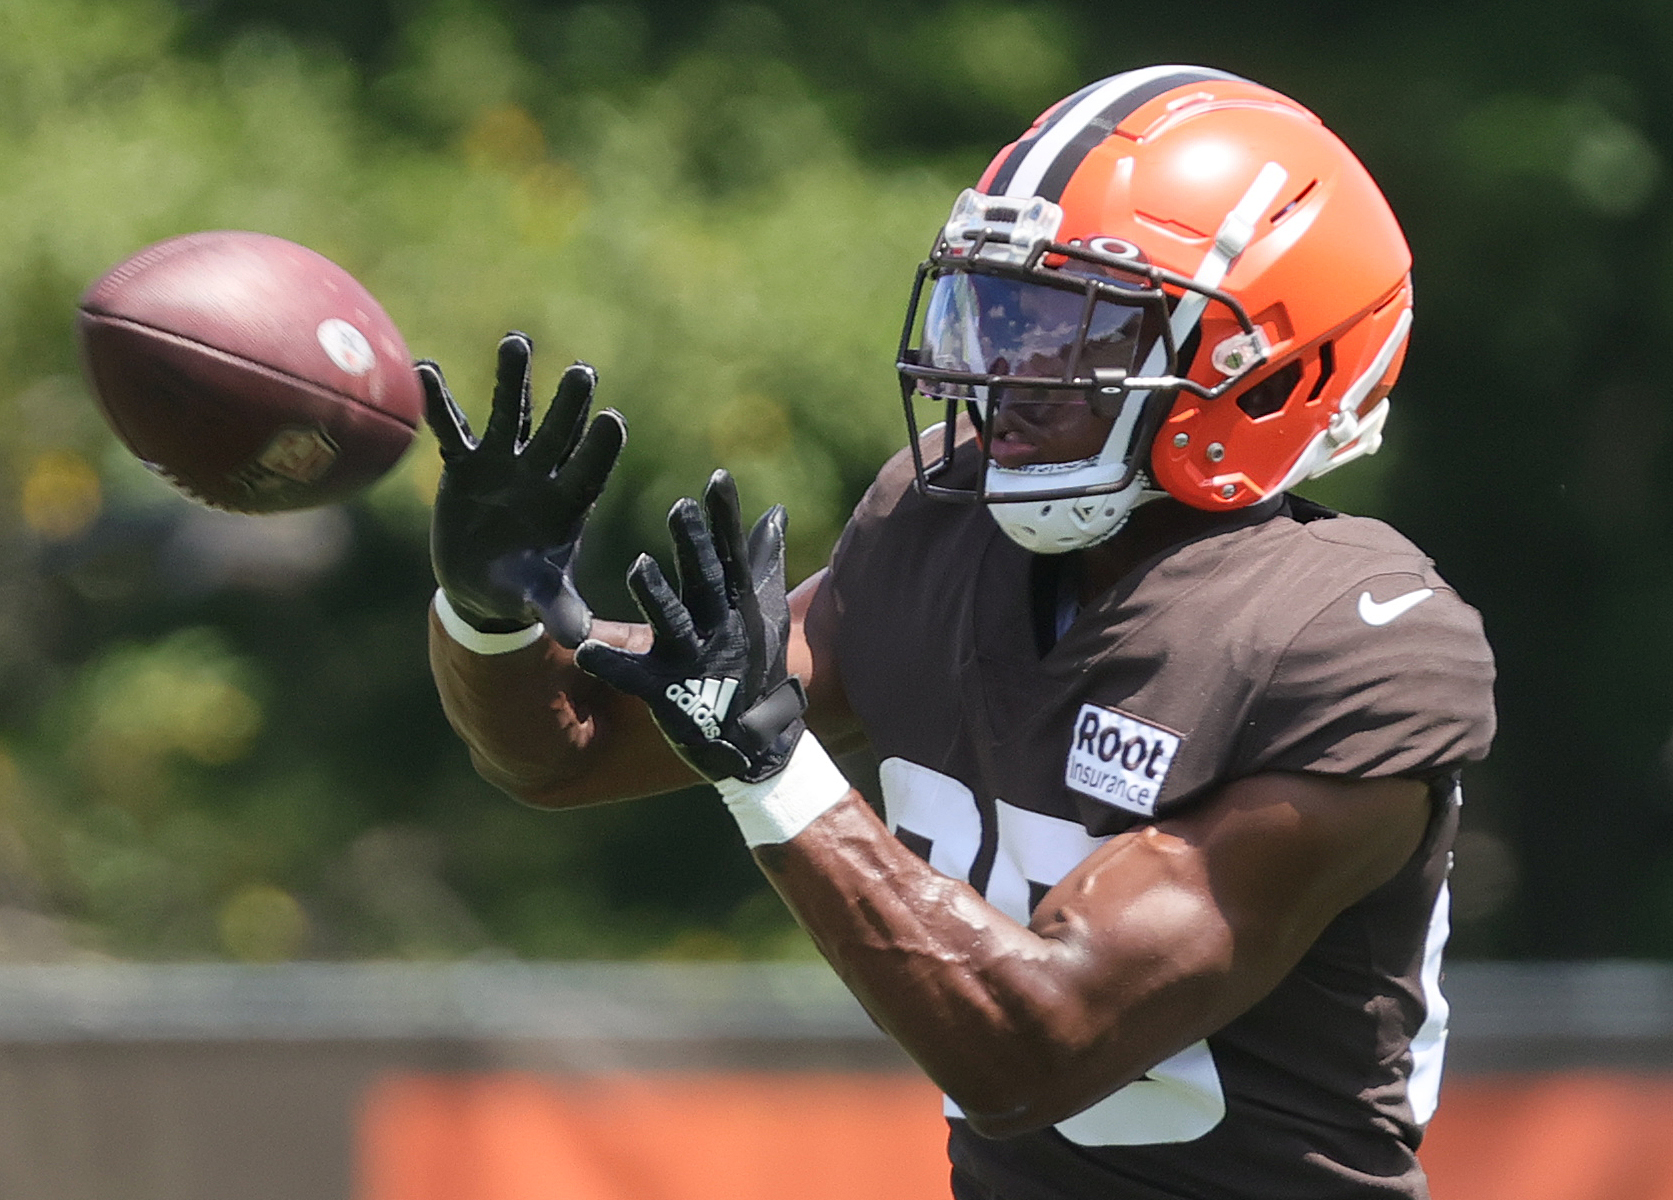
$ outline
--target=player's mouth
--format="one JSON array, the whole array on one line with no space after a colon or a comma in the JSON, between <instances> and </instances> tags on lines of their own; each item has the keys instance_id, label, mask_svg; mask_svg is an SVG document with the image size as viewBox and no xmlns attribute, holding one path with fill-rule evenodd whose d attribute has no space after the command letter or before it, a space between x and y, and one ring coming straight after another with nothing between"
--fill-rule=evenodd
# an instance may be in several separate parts
<instances>
[{"instance_id":1,"label":"player's mouth","mask_svg":"<svg viewBox=\"0 0 1673 1200\"><path fill-rule=\"evenodd\" d=\"M1041 461L1041 446L1021 432L1011 430L995 432L991 439L990 452L991 459L996 465L1006 468L1017 468Z\"/></svg>"},{"instance_id":2,"label":"player's mouth","mask_svg":"<svg viewBox=\"0 0 1673 1200\"><path fill-rule=\"evenodd\" d=\"M1041 464L1072 462L1097 454L1102 447L1109 430L1109 420L1094 416L1084 402L1068 397L1032 397L1025 393L1023 398L1006 398L994 418L991 429L989 451L992 461L1001 468L1016 468Z\"/></svg>"}]
</instances>

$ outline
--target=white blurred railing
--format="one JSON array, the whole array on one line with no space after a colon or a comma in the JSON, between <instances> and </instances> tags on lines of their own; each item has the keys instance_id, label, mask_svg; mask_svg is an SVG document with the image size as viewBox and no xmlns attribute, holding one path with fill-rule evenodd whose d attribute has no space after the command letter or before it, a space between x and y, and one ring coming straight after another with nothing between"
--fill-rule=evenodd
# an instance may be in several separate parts
<instances>
[{"instance_id":1,"label":"white blurred railing","mask_svg":"<svg viewBox=\"0 0 1673 1200\"><path fill-rule=\"evenodd\" d=\"M338 964L300 963L275 966L209 964L0 966L0 1042L80 1040L226 1040L495 1038L666 1041L710 1037L791 1040L802 1038L875 1040L882 1037L830 970L819 964L597 963Z\"/></svg>"},{"instance_id":2,"label":"white blurred railing","mask_svg":"<svg viewBox=\"0 0 1673 1200\"><path fill-rule=\"evenodd\" d=\"M792 1057L799 1042L849 1048L864 1061L882 1064L889 1056L886 1039L823 964L719 963L493 963L446 964L290 964L281 966L93 964L0 966L0 1044L192 1041L504 1041L635 1046L645 1054L691 1041L781 1048ZM1456 1069L1545 1069L1590 1064L1673 1066L1673 965L1635 962L1461 963L1448 968L1443 987L1452 1004L1451 1064Z\"/></svg>"}]
</instances>

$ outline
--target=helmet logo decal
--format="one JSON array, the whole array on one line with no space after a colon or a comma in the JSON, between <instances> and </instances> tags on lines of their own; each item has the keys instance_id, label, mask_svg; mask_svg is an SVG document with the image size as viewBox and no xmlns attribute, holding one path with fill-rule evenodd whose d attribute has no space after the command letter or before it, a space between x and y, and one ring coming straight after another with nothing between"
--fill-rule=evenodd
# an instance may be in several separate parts
<instances>
[{"instance_id":1,"label":"helmet logo decal","mask_svg":"<svg viewBox=\"0 0 1673 1200\"><path fill-rule=\"evenodd\" d=\"M1106 236L1091 238L1086 244L1091 250L1117 258L1141 262L1147 261L1141 249L1133 243L1122 238Z\"/></svg>"},{"instance_id":2,"label":"helmet logo decal","mask_svg":"<svg viewBox=\"0 0 1673 1200\"><path fill-rule=\"evenodd\" d=\"M1012 197L1038 195L1056 202L1079 165L1124 119L1153 98L1180 87L1204 81L1240 78L1211 68L1166 65L1124 72L1089 86L1066 101L1033 138L1021 140L996 173L989 190Z\"/></svg>"}]
</instances>

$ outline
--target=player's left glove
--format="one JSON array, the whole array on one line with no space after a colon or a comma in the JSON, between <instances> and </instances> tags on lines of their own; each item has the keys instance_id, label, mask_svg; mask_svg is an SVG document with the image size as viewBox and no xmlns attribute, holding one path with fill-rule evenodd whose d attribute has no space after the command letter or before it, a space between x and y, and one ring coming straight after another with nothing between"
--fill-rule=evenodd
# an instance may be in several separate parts
<instances>
[{"instance_id":1,"label":"player's left glove","mask_svg":"<svg viewBox=\"0 0 1673 1200\"><path fill-rule=\"evenodd\" d=\"M590 366L578 362L567 369L550 406L531 436L530 371L532 344L526 335L512 331L500 341L491 413L480 439L475 437L434 362L422 361L416 365L427 399L426 415L445 464L432 513L431 560L449 610L471 631L491 638L543 629L562 646L574 647L588 635L593 615L575 585L574 570L582 530L626 439L625 421L610 408L586 423L597 375Z\"/></svg>"},{"instance_id":2,"label":"player's left glove","mask_svg":"<svg viewBox=\"0 0 1673 1200\"><path fill-rule=\"evenodd\" d=\"M615 688L643 699L667 740L690 766L717 786L751 845L786 841L847 794L850 787L803 724L806 694L785 663L791 625L784 578L784 507L771 507L744 538L736 490L730 475L722 469L711 477L701 504L682 498L668 515L678 566L678 591L671 587L653 559L642 554L629 571L628 585L654 633L651 648L636 654L591 639L576 649L576 663Z\"/></svg>"},{"instance_id":3,"label":"player's left glove","mask_svg":"<svg viewBox=\"0 0 1673 1200\"><path fill-rule=\"evenodd\" d=\"M733 778L755 783L781 772L802 729L806 699L799 680L787 674L785 653L791 625L784 580L785 509L779 504L768 510L744 539L736 490L728 472L716 470L704 492L702 509L688 497L674 504L668 519L678 565L677 593L652 557L642 554L628 572L628 586L655 634L650 650L634 654L597 641L585 641L576 652L576 663L612 686L645 699L665 736L688 764L710 781Z\"/></svg>"}]
</instances>

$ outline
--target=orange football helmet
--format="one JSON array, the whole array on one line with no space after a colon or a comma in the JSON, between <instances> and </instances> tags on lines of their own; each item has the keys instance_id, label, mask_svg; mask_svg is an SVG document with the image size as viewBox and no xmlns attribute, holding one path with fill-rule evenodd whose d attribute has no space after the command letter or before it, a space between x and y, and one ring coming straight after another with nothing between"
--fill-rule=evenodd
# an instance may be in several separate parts
<instances>
[{"instance_id":1,"label":"orange football helmet","mask_svg":"<svg viewBox=\"0 0 1673 1200\"><path fill-rule=\"evenodd\" d=\"M987 502L1005 530L1029 549L1051 553L1094 544L1115 533L1135 503L1157 488L1199 509L1241 509L1376 449L1411 323L1410 251L1387 202L1355 155L1305 107L1261 85L1209 68L1159 65L1096 82L1055 105L992 161L975 188L963 193L918 275L897 360L921 489L932 496ZM974 482L951 470L957 413L967 409L985 445L996 402L1019 392L1089 404L1113 423L1102 454L1080 462L1005 469L985 457ZM925 398L944 405L945 433L920 442L916 409Z\"/></svg>"}]
</instances>

